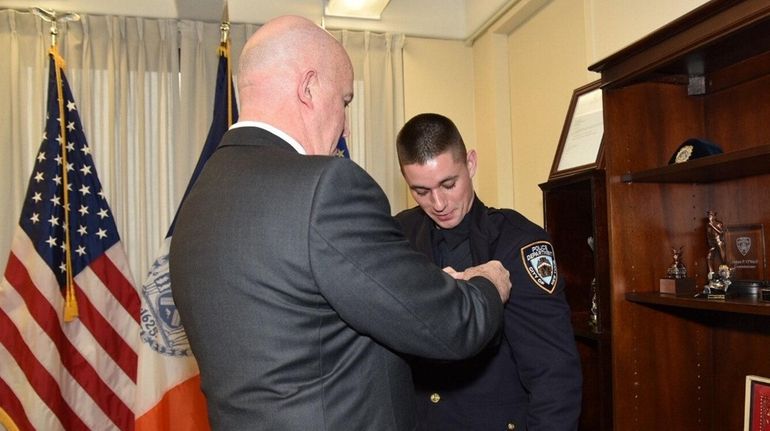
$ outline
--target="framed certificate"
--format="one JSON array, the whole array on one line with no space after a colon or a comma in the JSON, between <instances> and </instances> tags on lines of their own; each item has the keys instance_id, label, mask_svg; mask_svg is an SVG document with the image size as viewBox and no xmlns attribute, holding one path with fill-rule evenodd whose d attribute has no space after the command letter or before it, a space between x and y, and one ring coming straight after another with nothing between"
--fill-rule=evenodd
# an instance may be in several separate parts
<instances>
[{"instance_id":1,"label":"framed certificate","mask_svg":"<svg viewBox=\"0 0 770 431\"><path fill-rule=\"evenodd\" d=\"M602 143L604 131L602 91L600 87L600 81L599 80L578 88L573 93L565 122L562 131L556 155L551 169L550 178L559 177L573 173L591 169L600 166L602 153Z\"/></svg>"},{"instance_id":2,"label":"framed certificate","mask_svg":"<svg viewBox=\"0 0 770 431\"><path fill-rule=\"evenodd\" d=\"M746 378L745 403L744 427L744 431L770 431L770 379L758 376L748 375Z\"/></svg>"}]
</instances>

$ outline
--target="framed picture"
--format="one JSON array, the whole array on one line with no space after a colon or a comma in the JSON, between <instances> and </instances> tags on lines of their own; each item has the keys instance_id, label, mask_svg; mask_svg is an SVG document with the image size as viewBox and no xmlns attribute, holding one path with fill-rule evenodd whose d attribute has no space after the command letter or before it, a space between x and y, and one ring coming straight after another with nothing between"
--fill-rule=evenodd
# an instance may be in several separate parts
<instances>
[{"instance_id":1,"label":"framed picture","mask_svg":"<svg viewBox=\"0 0 770 431\"><path fill-rule=\"evenodd\" d=\"M770 379L763 377L752 375L747 375L746 380L745 402L744 431L770 431Z\"/></svg>"},{"instance_id":2,"label":"framed picture","mask_svg":"<svg viewBox=\"0 0 770 431\"><path fill-rule=\"evenodd\" d=\"M556 154L551 168L550 179L599 167L601 163L602 149L602 143L604 131L602 91L598 80L574 90L560 138Z\"/></svg>"}]
</instances>

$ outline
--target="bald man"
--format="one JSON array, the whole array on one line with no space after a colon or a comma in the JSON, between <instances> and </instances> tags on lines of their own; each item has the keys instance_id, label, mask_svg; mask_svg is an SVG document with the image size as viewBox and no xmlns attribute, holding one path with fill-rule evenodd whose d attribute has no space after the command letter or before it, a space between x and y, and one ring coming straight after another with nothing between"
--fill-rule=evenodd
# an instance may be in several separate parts
<instances>
[{"instance_id":1,"label":"bald man","mask_svg":"<svg viewBox=\"0 0 770 431\"><path fill-rule=\"evenodd\" d=\"M202 388L207 398L211 425L214 429L275 430L411 430L415 429L414 400L410 369L400 354L442 359L459 359L478 353L498 331L510 287L508 273L498 261L450 275L410 248L391 215L387 198L372 179L351 161L330 156L340 136L346 134L345 106L353 99L351 62L340 43L310 21L297 17L282 17L265 24L248 41L241 56L239 73L240 119L223 138L179 212L170 253L173 296L200 368Z\"/></svg>"}]
</instances>

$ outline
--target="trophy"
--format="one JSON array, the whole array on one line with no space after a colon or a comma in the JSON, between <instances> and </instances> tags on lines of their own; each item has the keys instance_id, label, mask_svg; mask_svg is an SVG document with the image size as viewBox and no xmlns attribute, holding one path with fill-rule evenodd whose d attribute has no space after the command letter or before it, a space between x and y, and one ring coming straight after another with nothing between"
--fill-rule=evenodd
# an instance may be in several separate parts
<instances>
[{"instance_id":1,"label":"trophy","mask_svg":"<svg viewBox=\"0 0 770 431\"><path fill-rule=\"evenodd\" d=\"M695 284L694 279L687 277L687 270L682 260L682 255L683 251L681 245L680 248L671 248L672 258L672 262L666 272L666 277L660 280L659 290L661 293L674 294L678 296L690 296L694 290Z\"/></svg>"},{"instance_id":2,"label":"trophy","mask_svg":"<svg viewBox=\"0 0 770 431\"><path fill-rule=\"evenodd\" d=\"M707 277L708 281L703 291L695 296L710 299L724 299L729 296L733 296L727 293L731 283L732 268L726 264L725 235L724 223L718 218L716 212L710 210L707 211L706 228L706 233L708 249L706 258L708 269Z\"/></svg>"},{"instance_id":3,"label":"trophy","mask_svg":"<svg viewBox=\"0 0 770 431\"><path fill-rule=\"evenodd\" d=\"M672 279L681 279L686 278L687 272L685 265L681 262L682 250L681 246L677 249L672 247L672 255L673 261L671 265L667 270L667 278Z\"/></svg>"}]
</instances>

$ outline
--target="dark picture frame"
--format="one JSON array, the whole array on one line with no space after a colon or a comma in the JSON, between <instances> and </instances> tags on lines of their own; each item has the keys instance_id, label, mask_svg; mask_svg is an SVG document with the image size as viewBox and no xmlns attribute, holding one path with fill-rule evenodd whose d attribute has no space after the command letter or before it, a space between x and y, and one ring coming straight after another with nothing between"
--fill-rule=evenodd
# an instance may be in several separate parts
<instances>
[{"instance_id":1,"label":"dark picture frame","mask_svg":"<svg viewBox=\"0 0 770 431\"><path fill-rule=\"evenodd\" d=\"M745 403L744 426L744 431L770 431L770 379L754 375L747 375L746 380Z\"/></svg>"},{"instance_id":2,"label":"dark picture frame","mask_svg":"<svg viewBox=\"0 0 770 431\"><path fill-rule=\"evenodd\" d=\"M600 85L601 81L597 80L574 90L571 99L554 160L551 169L549 179L556 178L601 167L602 162L604 126L602 92Z\"/></svg>"}]
</instances>

